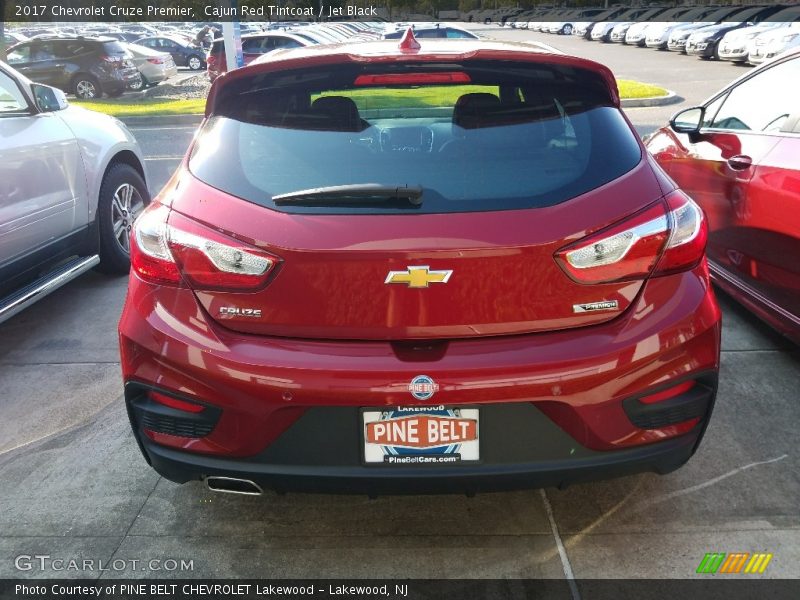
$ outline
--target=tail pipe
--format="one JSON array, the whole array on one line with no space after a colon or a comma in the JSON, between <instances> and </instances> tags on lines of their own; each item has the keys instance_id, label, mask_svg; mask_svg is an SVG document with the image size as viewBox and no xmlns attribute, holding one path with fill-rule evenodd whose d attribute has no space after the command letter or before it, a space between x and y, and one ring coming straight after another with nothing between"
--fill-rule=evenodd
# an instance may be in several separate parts
<instances>
[{"instance_id":1,"label":"tail pipe","mask_svg":"<svg viewBox=\"0 0 800 600\"><path fill-rule=\"evenodd\" d=\"M256 496L264 494L262 488L257 484L250 480L236 478L217 476L209 476L205 478L205 482L208 489L214 492Z\"/></svg>"}]
</instances>

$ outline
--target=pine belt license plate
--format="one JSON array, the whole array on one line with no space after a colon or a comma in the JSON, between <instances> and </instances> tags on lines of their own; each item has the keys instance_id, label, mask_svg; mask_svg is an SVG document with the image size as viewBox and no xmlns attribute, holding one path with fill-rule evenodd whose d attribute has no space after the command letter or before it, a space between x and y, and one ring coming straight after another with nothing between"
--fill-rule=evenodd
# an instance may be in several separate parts
<instances>
[{"instance_id":1,"label":"pine belt license plate","mask_svg":"<svg viewBox=\"0 0 800 600\"><path fill-rule=\"evenodd\" d=\"M421 407L416 406L381 409L362 409L363 460L366 465L400 466L405 465L419 466L426 465L452 465L465 462L472 463L480 461L479 408L450 408L443 406Z\"/></svg>"}]
</instances>

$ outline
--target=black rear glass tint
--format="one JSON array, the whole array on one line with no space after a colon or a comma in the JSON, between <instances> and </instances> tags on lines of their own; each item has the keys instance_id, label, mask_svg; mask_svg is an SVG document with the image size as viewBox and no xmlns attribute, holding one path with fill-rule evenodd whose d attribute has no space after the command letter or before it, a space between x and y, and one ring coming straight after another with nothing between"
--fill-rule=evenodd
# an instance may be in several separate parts
<instances>
[{"instance_id":1,"label":"black rear glass tint","mask_svg":"<svg viewBox=\"0 0 800 600\"><path fill-rule=\"evenodd\" d=\"M613 107L608 90L599 74L582 69L527 63L470 61L457 64L349 65L266 74L234 81L221 89L214 112L200 133L189 163L191 172L207 184L243 199L284 212L342 213L413 212L432 213L501 210L554 205L603 185L632 169L641 160L640 146L618 109ZM338 186L378 186L382 189L423 188L421 204L383 197L339 197L328 188ZM273 201L273 197L322 187L324 193L297 201Z\"/></svg>"}]
</instances>

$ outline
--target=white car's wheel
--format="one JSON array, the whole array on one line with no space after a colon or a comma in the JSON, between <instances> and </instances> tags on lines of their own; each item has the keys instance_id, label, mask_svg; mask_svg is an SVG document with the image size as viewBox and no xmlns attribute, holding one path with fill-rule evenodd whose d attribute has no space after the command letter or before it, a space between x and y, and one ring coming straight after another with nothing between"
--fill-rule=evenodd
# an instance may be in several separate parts
<instances>
[{"instance_id":1,"label":"white car's wheel","mask_svg":"<svg viewBox=\"0 0 800 600\"><path fill-rule=\"evenodd\" d=\"M149 193L142 177L134 168L127 164L118 163L112 166L106 174L101 187L98 206L100 253L100 270L111 273L126 273L129 268L130 238L133 222L149 202Z\"/></svg>"}]
</instances>

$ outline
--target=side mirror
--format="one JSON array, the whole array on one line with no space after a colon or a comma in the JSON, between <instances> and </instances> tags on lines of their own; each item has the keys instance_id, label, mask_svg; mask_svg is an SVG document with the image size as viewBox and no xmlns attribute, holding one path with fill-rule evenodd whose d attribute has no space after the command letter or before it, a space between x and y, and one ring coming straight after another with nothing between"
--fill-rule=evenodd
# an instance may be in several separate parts
<instances>
[{"instance_id":1,"label":"side mirror","mask_svg":"<svg viewBox=\"0 0 800 600\"><path fill-rule=\"evenodd\" d=\"M33 83L31 87L37 108L42 112L54 112L66 109L68 106L68 102L64 92L56 88L41 84Z\"/></svg>"},{"instance_id":2,"label":"side mirror","mask_svg":"<svg viewBox=\"0 0 800 600\"><path fill-rule=\"evenodd\" d=\"M681 111L677 113L671 118L669 123L671 128L678 133L694 134L698 134L704 117L705 111L705 107L692 107Z\"/></svg>"}]
</instances>

